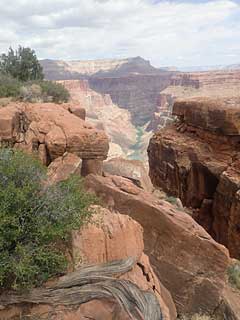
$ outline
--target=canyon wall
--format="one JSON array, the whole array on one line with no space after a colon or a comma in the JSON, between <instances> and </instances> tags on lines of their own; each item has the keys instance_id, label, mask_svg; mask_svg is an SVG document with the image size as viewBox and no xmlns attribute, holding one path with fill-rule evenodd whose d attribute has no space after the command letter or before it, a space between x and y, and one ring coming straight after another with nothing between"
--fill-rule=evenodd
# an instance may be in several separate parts
<instances>
[{"instance_id":1,"label":"canyon wall","mask_svg":"<svg viewBox=\"0 0 240 320\"><path fill-rule=\"evenodd\" d=\"M92 77L89 81L91 88L96 91L102 93L108 93L111 97L114 103L115 103L120 107L128 110L131 114L133 123L137 126L141 126L145 124L151 120L153 114L156 110L157 102L159 95L159 93L170 85L170 73L164 72L160 75L132 75L128 77L103 78L97 77Z\"/></svg>"},{"instance_id":2,"label":"canyon wall","mask_svg":"<svg viewBox=\"0 0 240 320\"><path fill-rule=\"evenodd\" d=\"M150 62L138 56L138 57L127 58L123 59L110 59L88 60L74 60L70 61L56 60L52 60L48 59L42 60L40 62L44 70L45 78L49 80L67 80L78 79L82 77L86 79L92 75L97 76L103 75L108 77L121 76L132 74L147 74L151 73L155 74L159 72L159 69L153 67Z\"/></svg>"},{"instance_id":3,"label":"canyon wall","mask_svg":"<svg viewBox=\"0 0 240 320\"><path fill-rule=\"evenodd\" d=\"M240 188L240 98L222 99L196 98L185 101L174 102L173 113L178 119L175 124L156 133L150 141L148 151L149 157L150 175L154 185L163 189L169 194L180 198L185 206L193 208L195 219L219 242L228 247L232 256L238 258L240 257L240 221L239 210L240 200L239 196Z\"/></svg>"},{"instance_id":4,"label":"canyon wall","mask_svg":"<svg viewBox=\"0 0 240 320\"><path fill-rule=\"evenodd\" d=\"M60 80L85 79L89 80L89 84L90 88L102 94L109 94L114 104L121 108L126 109L130 112L134 125L141 126L151 120L153 114L156 110L158 96L161 91L171 84L170 79L174 73L166 71L162 69L158 69L151 66L150 62L139 57L119 60L107 60L85 61L61 61L45 60L41 61L44 71L46 79L55 80Z\"/></svg>"},{"instance_id":5,"label":"canyon wall","mask_svg":"<svg viewBox=\"0 0 240 320\"><path fill-rule=\"evenodd\" d=\"M205 72L196 72L188 73L164 70L155 68L147 61L139 57L119 60L83 61L68 62L48 61L42 62L46 77L52 79L82 79L73 81L71 80L62 82L69 90L73 99L78 101L87 110L87 118L99 129L104 129L110 139L110 147L109 158L120 156L126 158L142 160L147 164L147 155L146 150L152 133L174 121L172 110L174 101L180 98L205 97L240 97L240 70L224 70Z\"/></svg>"},{"instance_id":6,"label":"canyon wall","mask_svg":"<svg viewBox=\"0 0 240 320\"><path fill-rule=\"evenodd\" d=\"M161 128L166 124L171 122L172 116L172 109L174 101L178 99L181 99L197 97L210 97L214 98L221 97L240 97L240 70L222 70L220 71L199 72L191 73L176 73L172 75L170 85L165 89L159 95L156 111L155 111L148 127L149 130L155 131Z\"/></svg>"},{"instance_id":7,"label":"canyon wall","mask_svg":"<svg viewBox=\"0 0 240 320\"><path fill-rule=\"evenodd\" d=\"M108 94L100 94L91 89L89 86L88 80L66 80L64 81L58 81L61 83L67 88L70 93L72 100L81 105L86 111L86 119L94 125L97 129L105 131L109 138L110 142L110 150L108 156L110 158L119 156L126 157L131 153L131 147L137 143L137 130L132 123L129 111L120 108L112 102L111 96Z\"/></svg>"}]
</instances>

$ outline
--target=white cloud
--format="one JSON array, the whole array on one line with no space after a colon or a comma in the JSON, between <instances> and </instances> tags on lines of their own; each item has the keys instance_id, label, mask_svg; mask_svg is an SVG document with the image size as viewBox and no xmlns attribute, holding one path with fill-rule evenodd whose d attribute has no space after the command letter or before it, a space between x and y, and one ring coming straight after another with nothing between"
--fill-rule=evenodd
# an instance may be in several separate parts
<instances>
[{"instance_id":1,"label":"white cloud","mask_svg":"<svg viewBox=\"0 0 240 320\"><path fill-rule=\"evenodd\" d=\"M1 23L0 36L0 51L6 51L8 46L27 45L35 48L39 56L43 58L82 59L109 58L140 55L151 60L156 65L190 65L231 63L240 62L240 5L232 0L189 1L185 0L179 1L161 1L157 3L152 0L30 0L15 0L14 5L10 5L8 0L0 0L1 11L0 16Z\"/></svg>"}]
</instances>

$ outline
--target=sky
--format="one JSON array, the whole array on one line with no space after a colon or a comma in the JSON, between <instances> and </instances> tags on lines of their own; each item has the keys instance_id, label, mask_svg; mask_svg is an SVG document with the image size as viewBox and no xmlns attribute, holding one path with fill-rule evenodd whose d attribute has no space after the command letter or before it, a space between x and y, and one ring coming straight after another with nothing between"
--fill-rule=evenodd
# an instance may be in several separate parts
<instances>
[{"instance_id":1,"label":"sky","mask_svg":"<svg viewBox=\"0 0 240 320\"><path fill-rule=\"evenodd\" d=\"M174 66L181 67L240 63L240 0L168 0L33 0L0 0L0 52L6 52L10 45L15 49L19 45L32 47L40 58L71 60L84 60L114 58L122 58L140 56L151 61L155 67L168 66Z\"/></svg>"}]
</instances>

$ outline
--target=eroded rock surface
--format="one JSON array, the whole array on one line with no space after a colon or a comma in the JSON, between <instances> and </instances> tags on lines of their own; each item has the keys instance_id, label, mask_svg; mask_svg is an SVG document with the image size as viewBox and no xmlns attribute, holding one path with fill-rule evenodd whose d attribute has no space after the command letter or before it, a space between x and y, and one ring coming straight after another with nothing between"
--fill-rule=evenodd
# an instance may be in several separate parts
<instances>
[{"instance_id":1,"label":"eroded rock surface","mask_svg":"<svg viewBox=\"0 0 240 320\"><path fill-rule=\"evenodd\" d=\"M7 320L19 316L43 317L43 319L62 319L66 320L79 319L87 319L102 320L111 319L128 320L132 319L128 311L134 312L133 307L142 294L150 294L148 304L155 296L156 302L160 307L163 319L169 320L176 320L176 310L170 294L158 280L151 267L148 258L143 252L143 231L140 225L129 217L111 212L104 208L94 207L96 213L92 222L81 230L73 233L72 242L72 255L76 271L61 278L47 289L36 289L27 295L11 295L9 299L4 296L0 296L0 302L2 306L0 312L0 318ZM127 312L114 300L119 294L122 299L122 304L130 308ZM130 299L132 293L127 294L128 286L131 291L139 290L134 299ZM142 299L142 306L145 313L149 315L149 311L143 305L147 302ZM77 269L85 265L94 265L94 268ZM92 299L86 299L85 303L76 303L83 300L86 295ZM112 263L109 268L103 266L102 263ZM141 311L134 319L142 319ZM154 313L154 320L162 319L161 315L157 318ZM152 305L153 310L157 310L156 306ZM89 282L88 287L83 286ZM120 261L119 266L115 261ZM125 259L130 260L125 263Z\"/></svg>"},{"instance_id":2,"label":"eroded rock surface","mask_svg":"<svg viewBox=\"0 0 240 320\"><path fill-rule=\"evenodd\" d=\"M57 183L61 181L67 180L71 175L75 174L80 176L81 174L81 168L82 160L77 156L73 154L69 153L65 153L63 156L56 159L48 166L48 172L47 170L48 180L50 184L52 184Z\"/></svg>"},{"instance_id":3,"label":"eroded rock surface","mask_svg":"<svg viewBox=\"0 0 240 320\"><path fill-rule=\"evenodd\" d=\"M109 208L129 215L141 224L144 230L144 236L145 252L149 256L151 264L159 279L171 293L179 313L188 314L194 314L200 312L214 314L215 310L221 305L226 305L225 288L229 288L227 281L227 271L230 261L228 250L213 240L210 235L187 214L165 201L157 199L155 196L139 188L127 179L116 176L103 177L90 175L86 178L86 188L101 197ZM239 298L238 294L233 296ZM224 319L223 315L220 319Z\"/></svg>"},{"instance_id":4,"label":"eroded rock surface","mask_svg":"<svg viewBox=\"0 0 240 320\"><path fill-rule=\"evenodd\" d=\"M240 258L240 240L239 236L240 216L239 212L240 172L240 137L239 133L240 127L240 108L239 99L196 99L176 102L173 108L173 113L179 117L179 121L173 126L157 132L151 140L148 151L149 155L150 176L154 185L160 187L168 193L181 199L184 205L196 209L194 214L197 221L203 225L208 232L219 242L228 247L233 257Z\"/></svg>"},{"instance_id":5,"label":"eroded rock surface","mask_svg":"<svg viewBox=\"0 0 240 320\"><path fill-rule=\"evenodd\" d=\"M81 253L81 259L80 263L97 264L127 258L130 256L136 258L136 264L132 271L125 274L120 278L128 280L138 285L142 290L154 292L158 298L160 303L164 318L165 319L176 319L176 310L170 294L158 280L151 266L148 258L144 253L143 230L139 223L138 223L128 216L117 213L112 213L108 210L102 207L99 212L96 214L92 223L79 232L74 233L73 240L73 256L78 263L79 255Z\"/></svg>"},{"instance_id":6,"label":"eroded rock surface","mask_svg":"<svg viewBox=\"0 0 240 320\"><path fill-rule=\"evenodd\" d=\"M35 103L37 104L14 104L6 106L0 110L0 141L2 145L14 146L14 147L38 154L43 163L47 165L57 158L62 156L66 152L72 153L83 159L92 159L101 160L106 159L109 147L108 143L108 139L105 133L96 129L84 121L79 117L68 111L68 109L75 106L67 105L56 105L51 103L43 104Z\"/></svg>"}]
</instances>

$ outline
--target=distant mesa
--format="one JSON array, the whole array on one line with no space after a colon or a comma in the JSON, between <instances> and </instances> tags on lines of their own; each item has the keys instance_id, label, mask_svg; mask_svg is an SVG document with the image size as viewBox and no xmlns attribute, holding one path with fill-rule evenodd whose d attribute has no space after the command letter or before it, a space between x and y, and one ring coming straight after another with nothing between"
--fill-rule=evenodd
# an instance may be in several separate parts
<instances>
[{"instance_id":1,"label":"distant mesa","mask_svg":"<svg viewBox=\"0 0 240 320\"><path fill-rule=\"evenodd\" d=\"M49 59L41 60L41 64L44 70L45 75L46 79L51 80L66 80L79 79L83 78L87 79L90 77L105 77L124 76L138 74L158 74L167 71L164 69L159 69L152 66L149 61L142 58L140 56L136 57L121 59L111 59L89 60L82 61L80 60L65 61L61 60L51 60Z\"/></svg>"}]
</instances>

